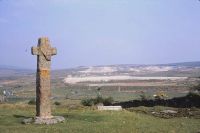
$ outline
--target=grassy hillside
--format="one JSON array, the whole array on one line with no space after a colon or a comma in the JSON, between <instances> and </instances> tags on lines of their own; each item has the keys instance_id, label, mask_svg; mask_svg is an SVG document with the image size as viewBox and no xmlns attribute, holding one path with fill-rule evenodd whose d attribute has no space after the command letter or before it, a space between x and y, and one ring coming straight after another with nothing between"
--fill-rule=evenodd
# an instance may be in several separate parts
<instances>
[{"instance_id":1,"label":"grassy hillside","mask_svg":"<svg viewBox=\"0 0 200 133\"><path fill-rule=\"evenodd\" d=\"M48 126L50 125L24 125L20 122L25 118L29 117L33 117L35 113L35 106L32 106L24 104L20 104L16 105L12 104L0 104L0 132L5 133L48 133L108 133L195 133L200 131L200 119L182 118L163 119L143 114L134 112L129 112L125 110L120 112L101 112L90 108L86 108L72 109L70 110L65 107L53 107L53 115L61 115L65 117L66 121L65 123L61 123L54 125Z\"/></svg>"}]
</instances>

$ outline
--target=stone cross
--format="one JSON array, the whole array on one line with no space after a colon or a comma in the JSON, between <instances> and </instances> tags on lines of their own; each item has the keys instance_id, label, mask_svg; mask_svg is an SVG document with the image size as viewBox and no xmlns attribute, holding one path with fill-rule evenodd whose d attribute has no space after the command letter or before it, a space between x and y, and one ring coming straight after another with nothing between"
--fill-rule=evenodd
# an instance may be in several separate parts
<instances>
[{"instance_id":1,"label":"stone cross","mask_svg":"<svg viewBox=\"0 0 200 133\"><path fill-rule=\"evenodd\" d=\"M52 56L57 54L57 50L56 48L52 48L50 44L49 39L45 37L38 39L38 46L36 47L32 47L32 49L31 50L33 55L37 55L37 66L36 85L36 116L42 118L50 118L52 117L51 112L51 103L50 98L51 94L50 87L51 87L50 82L50 74L51 56Z\"/></svg>"}]
</instances>

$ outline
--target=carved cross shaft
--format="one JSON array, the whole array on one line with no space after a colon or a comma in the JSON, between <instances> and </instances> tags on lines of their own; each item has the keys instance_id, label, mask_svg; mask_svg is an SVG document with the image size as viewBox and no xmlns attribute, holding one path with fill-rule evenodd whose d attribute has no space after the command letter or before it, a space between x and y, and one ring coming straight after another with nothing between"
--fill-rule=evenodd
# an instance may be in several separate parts
<instances>
[{"instance_id":1,"label":"carved cross shaft","mask_svg":"<svg viewBox=\"0 0 200 133\"><path fill-rule=\"evenodd\" d=\"M37 55L37 66L36 85L36 116L44 118L51 118L51 106L50 98L51 94L50 87L51 87L50 82L50 72L51 60L51 56L58 54L56 48L52 48L51 46L48 38L39 38L38 41L38 47L32 47L32 49L31 50L33 55Z\"/></svg>"}]
</instances>

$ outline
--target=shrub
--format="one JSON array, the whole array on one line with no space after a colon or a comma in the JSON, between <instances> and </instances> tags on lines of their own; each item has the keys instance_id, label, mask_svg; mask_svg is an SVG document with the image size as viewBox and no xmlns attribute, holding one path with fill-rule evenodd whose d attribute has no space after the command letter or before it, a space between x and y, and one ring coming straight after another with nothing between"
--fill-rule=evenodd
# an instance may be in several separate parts
<instances>
[{"instance_id":1,"label":"shrub","mask_svg":"<svg viewBox=\"0 0 200 133\"><path fill-rule=\"evenodd\" d=\"M92 106L94 103L93 99L83 99L82 101L81 99L81 104L85 106Z\"/></svg>"},{"instance_id":2,"label":"shrub","mask_svg":"<svg viewBox=\"0 0 200 133\"><path fill-rule=\"evenodd\" d=\"M200 82L198 85L194 86L193 85L190 89L190 92L189 93L200 95Z\"/></svg>"},{"instance_id":3,"label":"shrub","mask_svg":"<svg viewBox=\"0 0 200 133\"><path fill-rule=\"evenodd\" d=\"M161 91L159 92L157 92L156 95L154 95L155 100L163 100L167 98L168 97L166 93Z\"/></svg>"},{"instance_id":4,"label":"shrub","mask_svg":"<svg viewBox=\"0 0 200 133\"><path fill-rule=\"evenodd\" d=\"M61 103L57 101L55 101L54 104L58 106L59 105L61 105Z\"/></svg>"},{"instance_id":5,"label":"shrub","mask_svg":"<svg viewBox=\"0 0 200 133\"><path fill-rule=\"evenodd\" d=\"M114 101L112 97L104 98L100 97L102 96L97 96L96 98L92 99L93 98L89 99L83 99L81 102L82 105L86 106L90 106L94 105L101 104L101 103L106 106L111 105L113 101Z\"/></svg>"},{"instance_id":6,"label":"shrub","mask_svg":"<svg viewBox=\"0 0 200 133\"><path fill-rule=\"evenodd\" d=\"M112 97L107 97L109 98L105 98L103 102L103 105L107 106L112 104L114 100L113 99Z\"/></svg>"},{"instance_id":7,"label":"shrub","mask_svg":"<svg viewBox=\"0 0 200 133\"><path fill-rule=\"evenodd\" d=\"M104 100L101 96L97 96L94 100L93 98L93 101L95 105L98 104L105 102L104 101Z\"/></svg>"},{"instance_id":8,"label":"shrub","mask_svg":"<svg viewBox=\"0 0 200 133\"><path fill-rule=\"evenodd\" d=\"M35 99L31 99L28 103L30 105L36 105L36 100Z\"/></svg>"}]
</instances>

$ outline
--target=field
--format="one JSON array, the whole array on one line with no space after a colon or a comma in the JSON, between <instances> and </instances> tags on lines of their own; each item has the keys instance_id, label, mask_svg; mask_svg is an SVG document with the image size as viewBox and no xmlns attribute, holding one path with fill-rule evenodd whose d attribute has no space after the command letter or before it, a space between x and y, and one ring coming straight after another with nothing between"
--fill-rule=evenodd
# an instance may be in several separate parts
<instances>
[{"instance_id":1,"label":"field","mask_svg":"<svg viewBox=\"0 0 200 133\"><path fill-rule=\"evenodd\" d=\"M100 88L100 92L103 97L108 97L112 96L115 101L124 101L136 99L139 99L141 94L145 93L147 95L151 98L157 93L164 92L169 98L178 97L186 95L189 91L190 87L196 84L199 80L199 78L191 78L179 80L159 80L155 79L151 80L129 80L115 81L115 80L107 82L86 82L74 84L68 84L64 82L62 78L52 75L52 99L75 99L80 100L84 98L91 98L97 96L97 89ZM26 76L12 77L12 79L4 79L0 80L0 85L3 87L0 87L0 93L2 94L3 90L11 91L13 94L12 96L8 96L7 99L8 101L12 102L16 100L18 101L22 101L27 99L31 99L35 98L35 78L34 74Z\"/></svg>"},{"instance_id":2,"label":"field","mask_svg":"<svg viewBox=\"0 0 200 133\"><path fill-rule=\"evenodd\" d=\"M143 94L148 95L148 97L152 99L155 94L162 92L166 94L168 99L170 98L184 96L189 92L191 86L196 85L200 80L199 76L200 72L199 62L195 63L190 63L174 64L149 66L143 65L120 65L106 66L84 67L80 67L71 69L61 70L56 70L52 71L51 81L52 85L51 87L52 91L52 99L62 100L63 99L72 99L80 100L84 98L89 98L96 97L98 92L97 91L100 87L100 92L103 97L107 97L112 96L116 102L127 101L129 100L140 99L140 95ZM3 91L7 91L13 94L6 97L8 102L16 102L33 99L35 98L35 75L34 70L4 69L0 69L0 95L2 95Z\"/></svg>"},{"instance_id":3,"label":"field","mask_svg":"<svg viewBox=\"0 0 200 133\"><path fill-rule=\"evenodd\" d=\"M112 96L115 101L124 101L129 100L136 99L140 98L139 95L144 92L152 97L158 92L163 91L168 95L168 98L176 97L186 95L188 92L190 87L196 84L199 80L199 78L191 77L186 78L184 77L143 77L139 78L133 77L135 79L127 79L123 77L131 77L129 76L122 76L120 80L116 80L115 78L120 76L108 76L112 80L107 81L89 81L81 82L74 84L70 84L65 82L67 75L70 75L72 73L78 75L78 72L69 71L65 70L61 70L59 71L53 71L52 74L52 82L51 80L52 85L51 90L52 88L52 97L58 99L63 99L67 98L72 99L81 99L85 97L95 97L97 93L97 90L100 86L102 96L109 97L107 96ZM31 99L35 97L35 74L32 72L19 74L19 71L17 74L13 72L5 76L0 77L0 93L2 94L3 90L11 91L14 95L7 98L11 100L16 99ZM103 77L96 75L97 79L103 79ZM86 77L83 79L87 79L87 75ZM91 78L93 80L96 78ZM80 77L82 76L84 75L80 75ZM71 78L74 79L76 78Z\"/></svg>"},{"instance_id":4,"label":"field","mask_svg":"<svg viewBox=\"0 0 200 133\"><path fill-rule=\"evenodd\" d=\"M9 71L8 75L4 70L4 74L0 76L0 97L6 92L5 101L0 103L0 132L6 133L45 132L60 132L77 133L81 132L88 133L108 133L158 133L195 133L200 132L200 120L199 97L193 98L195 102L191 101L189 104L187 99L192 99L185 96L190 92L191 87L198 84L200 80L199 76L193 76L196 74L198 75L200 68L197 74L195 68L190 71L178 72L169 72L165 69L166 73L156 69L156 73L147 72L147 75L131 75L127 76L124 68L122 72L118 73L109 69L112 73L102 74L101 68L94 72L93 69L89 69L91 73L81 68L81 70L58 70L52 72L51 85L51 96L53 115L60 115L65 117L66 121L67 122L49 126L47 125L25 125L21 124L23 119L35 116L35 106L27 104L29 101L35 99L35 75L34 71L22 72ZM121 105L124 107L123 111L118 112L108 111L98 111L95 106L87 107L81 105L81 100L85 98L94 98L99 94L103 97L112 97L114 100L113 105ZM156 101L154 95L159 93L162 93L166 95L165 99ZM172 116L160 113L166 110L171 110L179 112ZM66 78L70 78L70 74L72 80L77 81L72 83L66 82ZM174 100L181 101L181 106L174 105ZM146 73L147 69L140 68L142 74ZM146 103L141 100L145 95ZM188 105L188 109L184 106L187 101ZM60 105L55 105L55 102L60 103ZM134 74L132 68L130 74Z\"/></svg>"},{"instance_id":5,"label":"field","mask_svg":"<svg viewBox=\"0 0 200 133\"><path fill-rule=\"evenodd\" d=\"M25 118L29 117L33 117L35 113L35 106L24 104L0 104L0 132L5 133L25 133L29 132L30 133L34 132L41 133L65 133L63 132L72 133L131 133L138 133L136 132L143 133L196 133L200 131L200 119L186 118L186 117L167 119L159 118L144 114L135 112L130 112L126 110L119 112L105 111L103 112L97 111L92 108L82 108L80 107L75 109L71 109L64 106L53 107L53 115L60 115L64 116L66 120L65 123L61 123L54 125L46 126L48 125L24 125L20 122Z\"/></svg>"}]
</instances>

